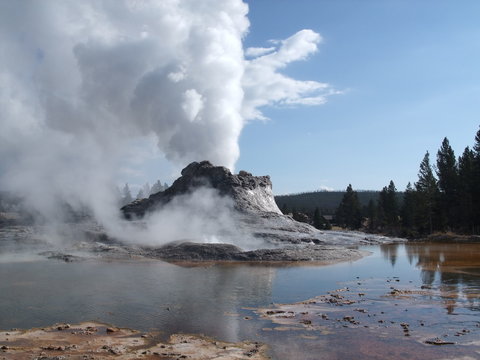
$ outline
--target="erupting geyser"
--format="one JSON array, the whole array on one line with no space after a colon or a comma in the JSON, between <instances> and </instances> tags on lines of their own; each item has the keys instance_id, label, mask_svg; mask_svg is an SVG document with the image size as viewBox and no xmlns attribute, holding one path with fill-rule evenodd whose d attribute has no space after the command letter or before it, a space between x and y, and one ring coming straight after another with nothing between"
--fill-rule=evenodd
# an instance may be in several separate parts
<instances>
[{"instance_id":1,"label":"erupting geyser","mask_svg":"<svg viewBox=\"0 0 480 360\"><path fill-rule=\"evenodd\" d=\"M326 84L313 81L299 81L283 75L281 71L291 62L305 59L316 51L322 37L312 30L301 30L287 39L276 41L270 48L244 48L243 43L249 28L248 5L240 0L146 0L142 1L116 0L52 0L47 2L27 1L0 1L0 80L2 84L0 88L0 189L20 194L25 198L27 205L47 223L65 222L62 205L67 204L75 210L86 209L102 224L110 228L118 227L118 213L115 198L115 184L122 175L145 171L140 165L153 152L161 164L167 163L178 169L195 160L206 159L233 169L239 155L238 139L246 121L262 118L261 107L268 105L313 105L323 103L334 91Z\"/></svg>"}]
</instances>

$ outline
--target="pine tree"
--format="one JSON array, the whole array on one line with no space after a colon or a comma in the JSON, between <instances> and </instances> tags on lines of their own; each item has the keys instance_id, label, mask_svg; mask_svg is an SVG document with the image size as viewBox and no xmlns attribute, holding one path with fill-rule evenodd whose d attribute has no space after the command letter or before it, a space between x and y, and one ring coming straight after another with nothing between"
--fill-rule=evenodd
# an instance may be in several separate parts
<instances>
[{"instance_id":1,"label":"pine tree","mask_svg":"<svg viewBox=\"0 0 480 360\"><path fill-rule=\"evenodd\" d=\"M427 151L420 165L420 169L418 175L418 180L415 184L417 195L417 201L416 226L421 233L432 233L436 225L437 218L436 216L438 193L439 193L437 180L434 175L430 163L429 152Z\"/></svg>"},{"instance_id":2,"label":"pine tree","mask_svg":"<svg viewBox=\"0 0 480 360\"><path fill-rule=\"evenodd\" d=\"M475 139L475 143L473 149L473 150L475 154L476 155L480 154L480 129L479 129L476 134Z\"/></svg>"},{"instance_id":3,"label":"pine tree","mask_svg":"<svg viewBox=\"0 0 480 360\"><path fill-rule=\"evenodd\" d=\"M385 228L387 222L386 219L385 208L385 204L387 201L387 191L388 191L387 187L382 187L384 188L380 191L379 196L377 202L377 224L381 229Z\"/></svg>"},{"instance_id":4,"label":"pine tree","mask_svg":"<svg viewBox=\"0 0 480 360\"><path fill-rule=\"evenodd\" d=\"M417 203L417 197L416 192L413 188L410 182L409 182L404 193L402 205L400 213L401 213L401 224L407 236L415 236L416 234L415 223Z\"/></svg>"},{"instance_id":5,"label":"pine tree","mask_svg":"<svg viewBox=\"0 0 480 360\"><path fill-rule=\"evenodd\" d=\"M373 232L377 229L378 223L377 207L375 203L371 198L367 206L366 215L368 219L368 228L369 232Z\"/></svg>"},{"instance_id":6,"label":"pine tree","mask_svg":"<svg viewBox=\"0 0 480 360\"><path fill-rule=\"evenodd\" d=\"M163 186L160 181L161 180L156 180L158 181L154 183L151 188L150 194L154 194L165 190Z\"/></svg>"},{"instance_id":7,"label":"pine tree","mask_svg":"<svg viewBox=\"0 0 480 360\"><path fill-rule=\"evenodd\" d=\"M397 196L397 190L393 181L394 180L391 180L388 187L387 193L388 197L387 208L387 220L390 226L395 226L398 224L399 212Z\"/></svg>"},{"instance_id":8,"label":"pine tree","mask_svg":"<svg viewBox=\"0 0 480 360\"><path fill-rule=\"evenodd\" d=\"M473 186L472 191L473 213L473 217L474 221L473 226L473 233L480 233L480 128L476 134L475 139L475 143L473 147L473 154L474 156L472 176L472 182Z\"/></svg>"},{"instance_id":9,"label":"pine tree","mask_svg":"<svg viewBox=\"0 0 480 360\"><path fill-rule=\"evenodd\" d=\"M437 154L437 167L438 185L440 192L440 204L441 223L447 225L451 230L458 222L458 205L459 201L458 194L458 170L456 158L454 152L449 143L448 139L445 137Z\"/></svg>"},{"instance_id":10,"label":"pine tree","mask_svg":"<svg viewBox=\"0 0 480 360\"><path fill-rule=\"evenodd\" d=\"M398 204L395 183L392 181L390 181L389 185L383 188L379 195L377 210L378 214L378 219L381 227L390 231L398 225Z\"/></svg>"},{"instance_id":11,"label":"pine tree","mask_svg":"<svg viewBox=\"0 0 480 360\"><path fill-rule=\"evenodd\" d=\"M360 204L357 192L353 191L352 185L349 184L344 195L340 204L336 212L336 220L339 225L347 228L354 229L359 229L361 226L362 217Z\"/></svg>"},{"instance_id":12,"label":"pine tree","mask_svg":"<svg viewBox=\"0 0 480 360\"><path fill-rule=\"evenodd\" d=\"M292 218L295 220L299 219L298 218L298 213L295 207L292 207Z\"/></svg>"},{"instance_id":13,"label":"pine tree","mask_svg":"<svg viewBox=\"0 0 480 360\"><path fill-rule=\"evenodd\" d=\"M123 188L122 193L122 205L125 205L131 203L133 199L130 191L128 183L126 183Z\"/></svg>"},{"instance_id":14,"label":"pine tree","mask_svg":"<svg viewBox=\"0 0 480 360\"><path fill-rule=\"evenodd\" d=\"M318 207L316 207L314 211L313 220L313 226L318 229L324 229L324 221L322 221L322 217L320 213L320 211Z\"/></svg>"},{"instance_id":15,"label":"pine tree","mask_svg":"<svg viewBox=\"0 0 480 360\"><path fill-rule=\"evenodd\" d=\"M144 197L149 197L149 196L151 193L151 188L149 182L147 182L143 185L142 189Z\"/></svg>"},{"instance_id":16,"label":"pine tree","mask_svg":"<svg viewBox=\"0 0 480 360\"><path fill-rule=\"evenodd\" d=\"M143 189L140 189L137 194L136 199L143 199L145 197L144 194Z\"/></svg>"},{"instance_id":17,"label":"pine tree","mask_svg":"<svg viewBox=\"0 0 480 360\"><path fill-rule=\"evenodd\" d=\"M466 232L474 232L474 213L473 192L476 185L474 177L474 165L475 159L474 152L468 147L466 147L458 162L458 167L459 183L458 187L459 209L459 223L462 230Z\"/></svg>"}]
</instances>

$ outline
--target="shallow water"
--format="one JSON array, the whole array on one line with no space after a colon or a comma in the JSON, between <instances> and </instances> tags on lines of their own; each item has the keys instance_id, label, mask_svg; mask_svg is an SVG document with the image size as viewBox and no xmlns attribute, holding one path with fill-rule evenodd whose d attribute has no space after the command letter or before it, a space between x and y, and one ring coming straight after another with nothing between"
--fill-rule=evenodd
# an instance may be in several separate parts
<instances>
[{"instance_id":1,"label":"shallow water","mask_svg":"<svg viewBox=\"0 0 480 360\"><path fill-rule=\"evenodd\" d=\"M3 254L0 258L0 329L40 327L59 322L75 323L88 320L94 320L142 330L160 330L165 336L176 332L204 334L228 341L236 341L248 339L270 343L272 357L280 359L300 358L304 359L383 358L414 358L414 354L422 352L422 359L453 358L460 356L479 357L480 344L474 343L480 336L480 244L404 244L364 247L373 254L358 261L324 266L274 266L226 264L190 267L183 267L158 261L97 261L91 260L71 263ZM412 332L412 338L404 338L397 325L364 328L360 325L353 328L331 321L316 328L302 327L293 329L273 323L270 319L258 316L252 309L299 302L347 286L354 297L360 292L364 293L359 304L368 309L370 315L388 313L388 320L398 323L408 321L412 324L422 317L428 326L417 326ZM467 335L454 339L458 345L437 347L421 342L428 336L452 336L463 329L469 330ZM401 289L428 290L405 298L389 298L388 294L392 286ZM365 316L365 324L372 322ZM342 312L350 309L342 306Z\"/></svg>"}]
</instances>

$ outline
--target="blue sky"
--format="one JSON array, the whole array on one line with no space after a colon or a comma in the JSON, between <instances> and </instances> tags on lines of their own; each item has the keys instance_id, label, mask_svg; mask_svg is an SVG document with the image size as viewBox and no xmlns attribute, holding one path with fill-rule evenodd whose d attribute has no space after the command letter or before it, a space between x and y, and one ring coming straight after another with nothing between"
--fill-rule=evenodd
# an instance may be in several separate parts
<instances>
[{"instance_id":1,"label":"blue sky","mask_svg":"<svg viewBox=\"0 0 480 360\"><path fill-rule=\"evenodd\" d=\"M241 153L236 169L244 169L258 175L269 174L272 178L276 195L322 189L345 189L350 182L355 189L380 189L393 179L399 190L403 190L409 181L414 182L417 178L418 166L426 151L430 151L433 162L443 138L447 136L457 155L461 155L465 146L471 146L480 123L480 20L480 1L377 1L251 0L249 4L250 31L244 41L245 47L260 46L268 47L271 39L285 39L301 29L312 29L323 37L318 52L305 61L290 64L283 73L298 79L326 82L344 94L330 96L326 104L320 106L300 107L271 107L262 109L269 121L251 121L243 130L240 140Z\"/></svg>"}]
</instances>

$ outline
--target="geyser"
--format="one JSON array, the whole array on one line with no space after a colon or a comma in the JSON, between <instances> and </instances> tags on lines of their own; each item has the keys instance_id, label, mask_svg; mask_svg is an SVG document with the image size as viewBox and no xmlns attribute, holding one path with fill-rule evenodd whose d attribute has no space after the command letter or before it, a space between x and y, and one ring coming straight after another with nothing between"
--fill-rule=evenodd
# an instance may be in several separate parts
<instances>
[{"instance_id":1,"label":"geyser","mask_svg":"<svg viewBox=\"0 0 480 360\"><path fill-rule=\"evenodd\" d=\"M290 217L282 214L275 202L272 191L272 183L269 176L255 176L245 171L241 171L237 174L233 174L225 167L212 165L209 161L191 163L183 169L179 178L166 190L152 195L147 199L137 200L122 208L122 212L127 219L143 219L149 227L154 226L163 218L170 219L172 211L181 202L181 211L185 211L182 221L186 224L177 224L182 228L188 228L191 221L200 215L204 224L215 224L212 228L216 230L215 237L221 242L231 243L249 248L257 248L269 245L283 243L320 243L318 230L307 224L297 222ZM213 200L210 207L205 207L194 214L190 213L189 209L197 207L195 199L199 193ZM200 232L185 238L202 242ZM179 238L173 238L169 240L179 240Z\"/></svg>"},{"instance_id":2,"label":"geyser","mask_svg":"<svg viewBox=\"0 0 480 360\"><path fill-rule=\"evenodd\" d=\"M239 155L238 138L247 120L262 118L261 107L267 105L313 105L322 103L333 91L328 85L314 81L298 81L280 73L292 61L303 60L316 51L321 39L320 35L310 30L302 30L285 40L276 41L269 49L256 48L244 50L242 42L248 32L248 6L240 0L167 0L160 1L95 0L52 0L47 2L29 1L0 1L0 82L0 188L24 196L28 206L48 223L65 222L63 207L66 203L74 210L85 209L109 229L119 228L119 214L115 197L115 186L123 174L132 172L131 163L142 163L146 145L155 142L161 155L179 169L194 160L207 159L233 170Z\"/></svg>"}]
</instances>

